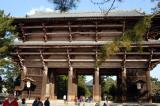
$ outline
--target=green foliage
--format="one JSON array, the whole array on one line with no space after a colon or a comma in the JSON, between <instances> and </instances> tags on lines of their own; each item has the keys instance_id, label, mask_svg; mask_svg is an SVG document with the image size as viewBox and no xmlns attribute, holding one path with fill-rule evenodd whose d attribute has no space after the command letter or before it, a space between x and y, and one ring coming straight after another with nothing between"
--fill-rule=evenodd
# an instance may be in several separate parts
<instances>
[{"instance_id":1,"label":"green foliage","mask_svg":"<svg viewBox=\"0 0 160 106\"><path fill-rule=\"evenodd\" d=\"M13 92L14 90L14 85L15 87L14 83L16 79L20 74L20 70L18 66L17 66L13 63L10 61L9 65L8 63L3 66L3 68L1 68L1 73L0 74L3 75L3 84L2 84L7 90L7 92Z\"/></svg>"},{"instance_id":2,"label":"green foliage","mask_svg":"<svg viewBox=\"0 0 160 106\"><path fill-rule=\"evenodd\" d=\"M102 97L105 98L103 97L107 96L109 100L114 100L114 99L116 92L116 81L111 78L112 77L108 77L104 80L103 78L102 87Z\"/></svg>"},{"instance_id":3,"label":"green foliage","mask_svg":"<svg viewBox=\"0 0 160 106\"><path fill-rule=\"evenodd\" d=\"M63 96L66 95L67 95L67 84L68 86L67 82L68 78L66 75L58 75L56 78L56 85L57 83L56 88L58 90L57 95L57 99L63 99Z\"/></svg>"},{"instance_id":4,"label":"green foliage","mask_svg":"<svg viewBox=\"0 0 160 106\"><path fill-rule=\"evenodd\" d=\"M151 78L152 91L152 95L156 95L156 93L160 92L160 80L159 82L157 78Z\"/></svg>"},{"instance_id":5,"label":"green foliage","mask_svg":"<svg viewBox=\"0 0 160 106\"><path fill-rule=\"evenodd\" d=\"M160 11L160 0L151 0L152 2L156 2L156 6L153 8L152 9L154 13L159 13Z\"/></svg>"},{"instance_id":6,"label":"green foliage","mask_svg":"<svg viewBox=\"0 0 160 106\"><path fill-rule=\"evenodd\" d=\"M0 10L0 66L1 66L6 62L3 62L8 60L3 60L9 55L7 55L12 48L11 44L13 40L13 38L12 34L14 33L15 27L11 25L13 21L13 19L3 13L5 12Z\"/></svg>"},{"instance_id":7,"label":"green foliage","mask_svg":"<svg viewBox=\"0 0 160 106\"><path fill-rule=\"evenodd\" d=\"M128 30L124 32L120 38L117 38L113 40L113 42L105 44L105 46L104 44L100 50L100 54L101 53L99 56L100 61L96 64L99 65L107 58L109 58L116 53L120 51L130 51L131 49L132 42L133 43L137 43L138 46L139 44L139 50L142 50L141 43L141 42L143 39L143 37L148 30L150 28L153 16L147 16L139 20L133 28L133 29Z\"/></svg>"},{"instance_id":8,"label":"green foliage","mask_svg":"<svg viewBox=\"0 0 160 106\"><path fill-rule=\"evenodd\" d=\"M79 76L78 77L78 96L83 96L87 97L91 96L91 92L90 92L88 87L86 86L85 81L86 80L85 76L81 75Z\"/></svg>"},{"instance_id":9,"label":"green foliage","mask_svg":"<svg viewBox=\"0 0 160 106\"><path fill-rule=\"evenodd\" d=\"M68 10L72 10L71 9L76 7L76 3L80 0L49 0L49 2L53 3L55 5L55 9L58 10L60 10L60 12L67 12Z\"/></svg>"},{"instance_id":10,"label":"green foliage","mask_svg":"<svg viewBox=\"0 0 160 106\"><path fill-rule=\"evenodd\" d=\"M18 69L11 61L11 59L10 59L8 54L12 49L13 36L15 33L15 28L16 27L12 26L13 19L7 15L6 15L3 13L5 12L0 10L0 69L1 73L0 71L0 77L1 75L3 80L0 85L1 87L3 86L8 89L6 90L9 91L14 90L14 82L13 84L14 79L19 71L16 72L15 70Z\"/></svg>"}]
</instances>

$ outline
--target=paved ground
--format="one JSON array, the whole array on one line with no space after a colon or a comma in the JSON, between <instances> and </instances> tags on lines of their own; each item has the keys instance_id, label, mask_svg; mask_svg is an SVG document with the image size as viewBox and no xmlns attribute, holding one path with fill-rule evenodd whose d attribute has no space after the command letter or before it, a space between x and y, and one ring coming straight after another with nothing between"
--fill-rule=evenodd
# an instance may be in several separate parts
<instances>
[{"instance_id":1,"label":"paved ground","mask_svg":"<svg viewBox=\"0 0 160 106\"><path fill-rule=\"evenodd\" d=\"M49 106L103 106L103 102L104 104L103 100L102 102L99 103L101 104L96 104L96 102L92 103L80 103L80 105L75 105L75 103L73 102L64 103L64 102L60 100L61 101L51 101L51 105ZM160 106L160 104L152 103L153 104L145 103L140 103L142 104L134 103L109 103L109 106ZM29 100L31 101L27 101L28 103L28 105L26 106L32 106L32 102L34 101Z\"/></svg>"},{"instance_id":2,"label":"paved ground","mask_svg":"<svg viewBox=\"0 0 160 106\"><path fill-rule=\"evenodd\" d=\"M92 102L94 103L88 103L84 102L86 103L81 103L78 105L77 105L73 102L64 103L64 101L62 100L56 100L54 101L50 101L51 105L49 106L103 106L104 102L105 101L101 101L100 103ZM153 104L145 103L140 103L142 104L136 103L113 103L109 102L109 106L160 106L160 102L159 104L157 103L151 103ZM32 106L33 100L28 100L26 101L27 105L28 106ZM0 106L2 106L1 103ZM43 102L44 104L44 101Z\"/></svg>"}]
</instances>

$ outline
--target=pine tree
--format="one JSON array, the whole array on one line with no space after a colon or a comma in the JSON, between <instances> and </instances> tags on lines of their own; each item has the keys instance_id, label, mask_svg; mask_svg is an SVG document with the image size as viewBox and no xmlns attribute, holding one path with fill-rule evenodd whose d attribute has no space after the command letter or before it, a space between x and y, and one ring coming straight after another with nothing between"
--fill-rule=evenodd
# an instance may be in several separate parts
<instances>
[{"instance_id":1,"label":"pine tree","mask_svg":"<svg viewBox=\"0 0 160 106\"><path fill-rule=\"evenodd\" d=\"M55 9L58 10L60 10L61 14L63 12L67 12L68 10L72 10L71 9L76 7L78 5L76 5L79 0L47 0L50 2L54 4L55 5Z\"/></svg>"},{"instance_id":2,"label":"pine tree","mask_svg":"<svg viewBox=\"0 0 160 106\"><path fill-rule=\"evenodd\" d=\"M4 83L9 79L7 78L12 79L13 79L12 75L9 77L8 75L12 73L10 69L14 67L14 65L13 65L9 56L9 52L11 51L13 46L12 45L13 40L13 36L15 33L14 34L15 29L13 25L12 24L13 20L9 15L5 15L4 12L5 11L0 10L0 75L1 79L0 84L1 82L0 87L0 92L2 92L2 86L8 85L6 84L8 83ZM4 78L5 80L5 81L3 80Z\"/></svg>"}]
</instances>

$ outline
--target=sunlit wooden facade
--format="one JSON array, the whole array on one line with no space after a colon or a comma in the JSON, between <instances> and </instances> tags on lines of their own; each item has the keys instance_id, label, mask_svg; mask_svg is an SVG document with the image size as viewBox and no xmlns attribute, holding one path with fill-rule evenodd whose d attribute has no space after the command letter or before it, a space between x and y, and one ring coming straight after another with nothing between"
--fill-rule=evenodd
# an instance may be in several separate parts
<instances>
[{"instance_id":1,"label":"sunlit wooden facade","mask_svg":"<svg viewBox=\"0 0 160 106\"><path fill-rule=\"evenodd\" d=\"M160 54L160 41L157 40L160 36L159 33L160 21L158 16L153 19L152 28L144 36L144 40L142 43L142 47L144 47L144 52L139 52L135 50L128 52L119 52L103 62L99 67L95 67L98 60L98 56L100 53L100 48L103 44L111 42L114 38L122 36L123 32L129 29L132 29L138 20L144 17L142 14L130 15L123 15L123 13L116 15L111 15L107 16L103 15L91 15L83 16L83 14L79 15L75 14L64 13L63 15L56 16L56 14L48 17L44 15L43 17L39 16L20 18L16 18L14 24L17 25L17 29L19 32L18 36L21 41L15 42L15 49L11 54L14 60L21 66L22 70L21 74L21 78L29 77L35 80L36 87L34 91L31 91L31 98L39 96L43 97L48 96L52 99L56 99L56 92L59 92L55 88L56 84L55 77L59 74L64 74L68 75L68 85L67 96L69 101L73 101L77 93L77 75L93 75L94 80L93 85L93 97L95 101L99 101L101 98L101 86L100 75L113 75L117 76L117 85L118 89L117 96L120 100L124 102L129 101L136 101L140 100L145 101L150 101L151 97L151 93L150 74L151 67L159 62ZM139 91L137 88L137 84L138 80L143 82L142 87ZM133 48L137 48L139 46L133 43L132 46ZM21 95L27 95L27 91L23 91ZM24 88L24 83L25 82L21 81L21 87Z\"/></svg>"}]
</instances>

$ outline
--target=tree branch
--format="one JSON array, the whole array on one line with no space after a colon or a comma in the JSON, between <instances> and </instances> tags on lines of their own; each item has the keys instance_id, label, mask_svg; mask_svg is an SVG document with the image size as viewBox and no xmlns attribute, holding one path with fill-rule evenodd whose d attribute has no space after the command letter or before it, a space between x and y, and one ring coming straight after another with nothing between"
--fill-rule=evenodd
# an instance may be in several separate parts
<instances>
[{"instance_id":1,"label":"tree branch","mask_svg":"<svg viewBox=\"0 0 160 106\"><path fill-rule=\"evenodd\" d=\"M113 1L110 7L105 14L105 15L109 15L108 14L112 9L116 0L113 0Z\"/></svg>"},{"instance_id":2,"label":"tree branch","mask_svg":"<svg viewBox=\"0 0 160 106\"><path fill-rule=\"evenodd\" d=\"M94 0L90 0L92 4L93 2L94 5L98 5L99 9L103 12L106 14L104 15L108 15L108 13L112 10L114 5L116 1L116 0L105 0L98 2L99 1L95 2ZM107 11L101 8L100 5L103 5L111 1L112 1L111 6L110 6L108 10L107 8ZM123 0L117 0L117 1L121 2Z\"/></svg>"}]
</instances>

